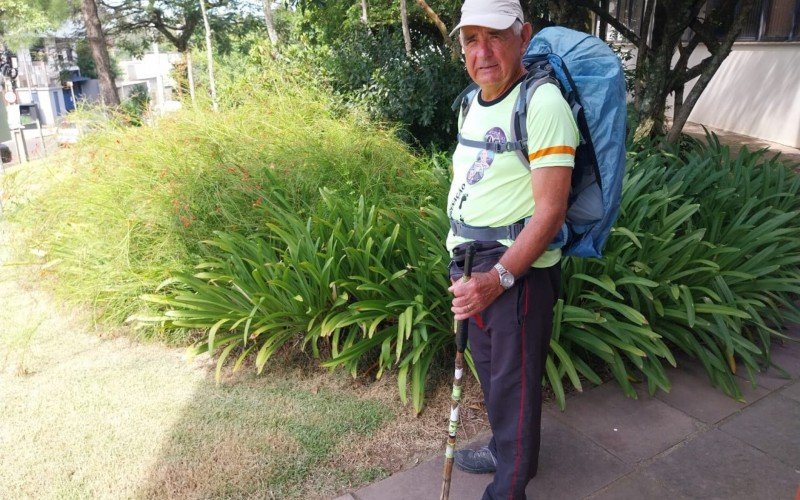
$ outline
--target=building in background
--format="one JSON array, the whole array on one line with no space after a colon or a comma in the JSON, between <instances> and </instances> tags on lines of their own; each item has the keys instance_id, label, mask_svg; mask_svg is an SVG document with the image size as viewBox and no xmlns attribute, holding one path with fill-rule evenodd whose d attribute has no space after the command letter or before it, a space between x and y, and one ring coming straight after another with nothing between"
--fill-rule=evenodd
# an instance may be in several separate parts
<instances>
[{"instance_id":1,"label":"building in background","mask_svg":"<svg viewBox=\"0 0 800 500\"><path fill-rule=\"evenodd\" d=\"M60 79L60 72L62 68L78 69L74 62L74 52L68 42L59 38L52 38L43 48L32 51L28 49L17 51L18 69L19 73L17 79L17 94L20 105L35 104L39 111L39 119L43 125L55 125L58 118L68 111L64 98L62 85Z\"/></svg>"},{"instance_id":2,"label":"building in background","mask_svg":"<svg viewBox=\"0 0 800 500\"><path fill-rule=\"evenodd\" d=\"M800 148L800 57L800 0L757 0L757 5L729 55L724 61L692 110L688 121L793 147ZM609 0L609 12L638 34L643 24L644 0ZM701 45L692 54L690 65L696 64L711 54ZM622 36L609 27L607 41L624 43ZM686 86L684 95L688 95L695 82L691 81ZM635 59L635 47L631 46L631 50ZM708 0L715 3L721 0Z\"/></svg>"},{"instance_id":3,"label":"building in background","mask_svg":"<svg viewBox=\"0 0 800 500\"><path fill-rule=\"evenodd\" d=\"M125 89L126 86L139 85L146 85L151 104L151 108L158 112L169 111L178 108L179 104L174 97L177 84L171 75L174 66L182 61L181 55L177 52L160 52L157 44L153 44L152 52L144 54L139 58L119 62L124 80L118 81L117 85L120 89L120 98L123 99L131 94L132 88Z\"/></svg>"},{"instance_id":4,"label":"building in background","mask_svg":"<svg viewBox=\"0 0 800 500\"><path fill-rule=\"evenodd\" d=\"M16 80L16 89L20 104L36 104L42 125L49 126L57 125L61 118L76 107L80 101L94 103L100 101L99 82L82 74L78 65L75 39L51 37L43 40L36 49L26 48L17 51L19 75ZM161 112L175 109L180 106L171 96L176 85L170 74L175 63L181 60L179 53L159 53L158 46L154 44L152 53L145 54L141 57L118 62L119 73L115 80L121 100L125 100L134 92L143 91L148 94L153 109Z\"/></svg>"}]
</instances>

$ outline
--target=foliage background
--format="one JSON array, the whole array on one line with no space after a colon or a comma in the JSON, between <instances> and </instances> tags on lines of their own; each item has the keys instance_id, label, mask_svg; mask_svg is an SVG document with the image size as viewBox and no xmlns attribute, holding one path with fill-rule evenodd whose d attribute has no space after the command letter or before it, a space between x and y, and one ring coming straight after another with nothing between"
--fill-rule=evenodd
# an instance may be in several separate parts
<instances>
[{"instance_id":1,"label":"foliage background","mask_svg":"<svg viewBox=\"0 0 800 500\"><path fill-rule=\"evenodd\" d=\"M278 351L299 349L328 367L342 366L353 375L396 375L400 396L421 410L426 388L451 357L451 324L446 287L447 256L441 243L448 223L439 204L448 189L448 155L414 156L391 129L377 128L365 110L342 101L323 78L313 79L312 55L299 51L296 61L275 61L268 46L259 46L220 72L222 111L211 120L206 102L163 119L152 128L110 128L77 146L74 164L46 175L53 177L34 198L13 208L12 216L32 229L29 241L71 299L93 304L104 321L136 320L146 333L218 353L219 368L230 358L236 368L252 365L261 371ZM562 406L566 383L581 390L586 382L599 383L611 375L633 397L632 381L645 380L651 391L670 388L664 369L679 352L700 359L714 382L735 397L740 397L732 375L742 369L751 376L769 360L769 345L783 338L779 321L797 314L792 300L800 287L800 227L797 222L800 181L785 164L745 151L735 158L711 137L710 144L686 141L682 149L664 150L652 143L631 143L621 216L602 260L566 260L564 274L566 295L556 308L557 319L546 376Z\"/></svg>"}]
</instances>

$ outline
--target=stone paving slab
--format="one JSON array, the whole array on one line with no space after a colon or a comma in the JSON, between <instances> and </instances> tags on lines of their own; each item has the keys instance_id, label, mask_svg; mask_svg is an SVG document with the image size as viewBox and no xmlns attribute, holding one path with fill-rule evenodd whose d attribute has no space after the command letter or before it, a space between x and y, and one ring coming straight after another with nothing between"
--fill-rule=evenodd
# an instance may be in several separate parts
<instances>
[{"instance_id":1,"label":"stone paving slab","mask_svg":"<svg viewBox=\"0 0 800 500\"><path fill-rule=\"evenodd\" d=\"M800 402L800 382L795 382L787 387L780 393L785 397L787 397L796 401Z\"/></svg>"},{"instance_id":2,"label":"stone paving slab","mask_svg":"<svg viewBox=\"0 0 800 500\"><path fill-rule=\"evenodd\" d=\"M659 390L656 394L656 398L685 413L707 424L713 424L737 412L768 394L768 390L762 387L753 388L749 381L741 380L739 385L746 403L739 402L727 395L718 388L712 386L707 374L697 362L686 362L677 367L666 370L667 375L672 384L669 394Z\"/></svg>"},{"instance_id":3,"label":"stone paving slab","mask_svg":"<svg viewBox=\"0 0 800 500\"><path fill-rule=\"evenodd\" d=\"M543 414L542 441L540 453L540 466L536 477L529 484L525 492L529 499L544 498L549 500L582 498L629 472L631 467L604 450L588 438L571 429L548 414ZM356 492L354 496L356 500L378 500L439 499L443 458L435 457L410 470L399 473ZM454 468L451 485L450 498L454 500L480 498L483 491L493 478L492 474L480 475L468 474ZM474 449L484 446L489 440L485 438L464 446ZM351 500L346 495L336 500Z\"/></svg>"},{"instance_id":4,"label":"stone paving slab","mask_svg":"<svg viewBox=\"0 0 800 500\"><path fill-rule=\"evenodd\" d=\"M390 477L359 490L353 494L356 500L405 500L412 499L424 500L428 499L435 500L440 498L444 460L444 449L439 456L434 457L411 469L395 474ZM479 498L485 488L493 478L493 474L478 475L468 474L454 468L451 481L450 498L454 500ZM467 445L473 449L485 444L486 439L481 442Z\"/></svg>"},{"instance_id":5,"label":"stone paving slab","mask_svg":"<svg viewBox=\"0 0 800 500\"><path fill-rule=\"evenodd\" d=\"M616 383L610 382L568 399L566 412L557 414L558 419L588 436L598 444L627 463L637 463L669 448L700 429L701 424L689 416L640 390L638 401L624 395Z\"/></svg>"},{"instance_id":6,"label":"stone paving slab","mask_svg":"<svg viewBox=\"0 0 800 500\"><path fill-rule=\"evenodd\" d=\"M586 498L593 500L632 500L655 499L683 500L690 498L665 487L661 482L650 476L639 471L619 479L607 487L594 494Z\"/></svg>"},{"instance_id":7,"label":"stone paving slab","mask_svg":"<svg viewBox=\"0 0 800 500\"><path fill-rule=\"evenodd\" d=\"M774 344L771 353L771 360L789 373L794 378L800 377L800 343L796 342L786 342L784 345Z\"/></svg>"},{"instance_id":8,"label":"stone paving slab","mask_svg":"<svg viewBox=\"0 0 800 500\"><path fill-rule=\"evenodd\" d=\"M796 378L800 377L800 344L793 342L788 342L783 345L777 344L773 344L771 351L771 360L789 373L790 377ZM790 383L792 379L788 378L775 367L770 367L756 375L756 381L758 385L767 389L772 390L778 389ZM738 375L744 379L748 376L742 369Z\"/></svg>"},{"instance_id":9,"label":"stone paving slab","mask_svg":"<svg viewBox=\"0 0 800 500\"><path fill-rule=\"evenodd\" d=\"M693 498L730 500L777 499L793 499L800 479L800 473L780 461L717 429L712 429L657 459L644 470L645 474L655 479L680 495Z\"/></svg>"},{"instance_id":10,"label":"stone paving slab","mask_svg":"<svg viewBox=\"0 0 800 500\"><path fill-rule=\"evenodd\" d=\"M765 386L753 388L746 383L741 387L750 405L744 407L711 385L704 371L696 362L685 360L680 363L681 370L669 374L674 385L671 394L650 398L640 386L638 400L627 399L614 382L569 397L564 414L552 405L545 406L539 471L526 490L529 499L581 498L634 500L655 498L790 499L800 494L800 432L796 431L800 416L800 380L782 378L774 391ZM443 457L437 456L414 468L400 473L336 500L382 500L439 498ZM455 469L450 497L454 500L478 499L493 476L467 474ZM776 358L781 358L790 373L800 372L800 346L776 347ZM487 436L467 446L476 448L487 443Z\"/></svg>"},{"instance_id":11,"label":"stone paving slab","mask_svg":"<svg viewBox=\"0 0 800 500\"><path fill-rule=\"evenodd\" d=\"M757 403L733 417L719 428L724 432L782 461L790 467L800 470L800 402L784 397L780 392L771 397L763 404Z\"/></svg>"},{"instance_id":12,"label":"stone paving slab","mask_svg":"<svg viewBox=\"0 0 800 500\"><path fill-rule=\"evenodd\" d=\"M543 417L542 430L542 441L537 475L528 485L525 492L529 499L546 499L550 500L582 498L628 473L633 467L606 451L583 435L545 413Z\"/></svg>"}]
</instances>

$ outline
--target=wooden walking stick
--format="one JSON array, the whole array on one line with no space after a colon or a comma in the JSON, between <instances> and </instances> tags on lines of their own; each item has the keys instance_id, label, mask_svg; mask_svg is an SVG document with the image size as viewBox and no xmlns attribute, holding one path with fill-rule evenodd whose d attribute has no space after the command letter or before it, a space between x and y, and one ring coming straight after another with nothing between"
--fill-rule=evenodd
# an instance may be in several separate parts
<instances>
[{"instance_id":1,"label":"wooden walking stick","mask_svg":"<svg viewBox=\"0 0 800 500\"><path fill-rule=\"evenodd\" d=\"M443 480L440 500L448 500L453 466L456 441L456 436L459 420L460 399L462 390L461 381L464 369L464 351L466 346L468 319L458 321L455 338L457 350L455 360L455 364L450 415L443 473ZM466 253L462 281L466 282L470 279L475 251L474 244L469 244Z\"/></svg>"}]
</instances>

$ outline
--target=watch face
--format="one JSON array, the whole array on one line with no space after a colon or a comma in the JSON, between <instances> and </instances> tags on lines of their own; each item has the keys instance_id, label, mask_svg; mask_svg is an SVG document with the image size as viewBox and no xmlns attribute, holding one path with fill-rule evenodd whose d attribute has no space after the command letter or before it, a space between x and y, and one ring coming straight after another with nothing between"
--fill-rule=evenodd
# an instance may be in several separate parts
<instances>
[{"instance_id":1,"label":"watch face","mask_svg":"<svg viewBox=\"0 0 800 500\"><path fill-rule=\"evenodd\" d=\"M504 273L500 278L502 286L505 288L510 288L514 283L514 278L512 274L508 273Z\"/></svg>"}]
</instances>

